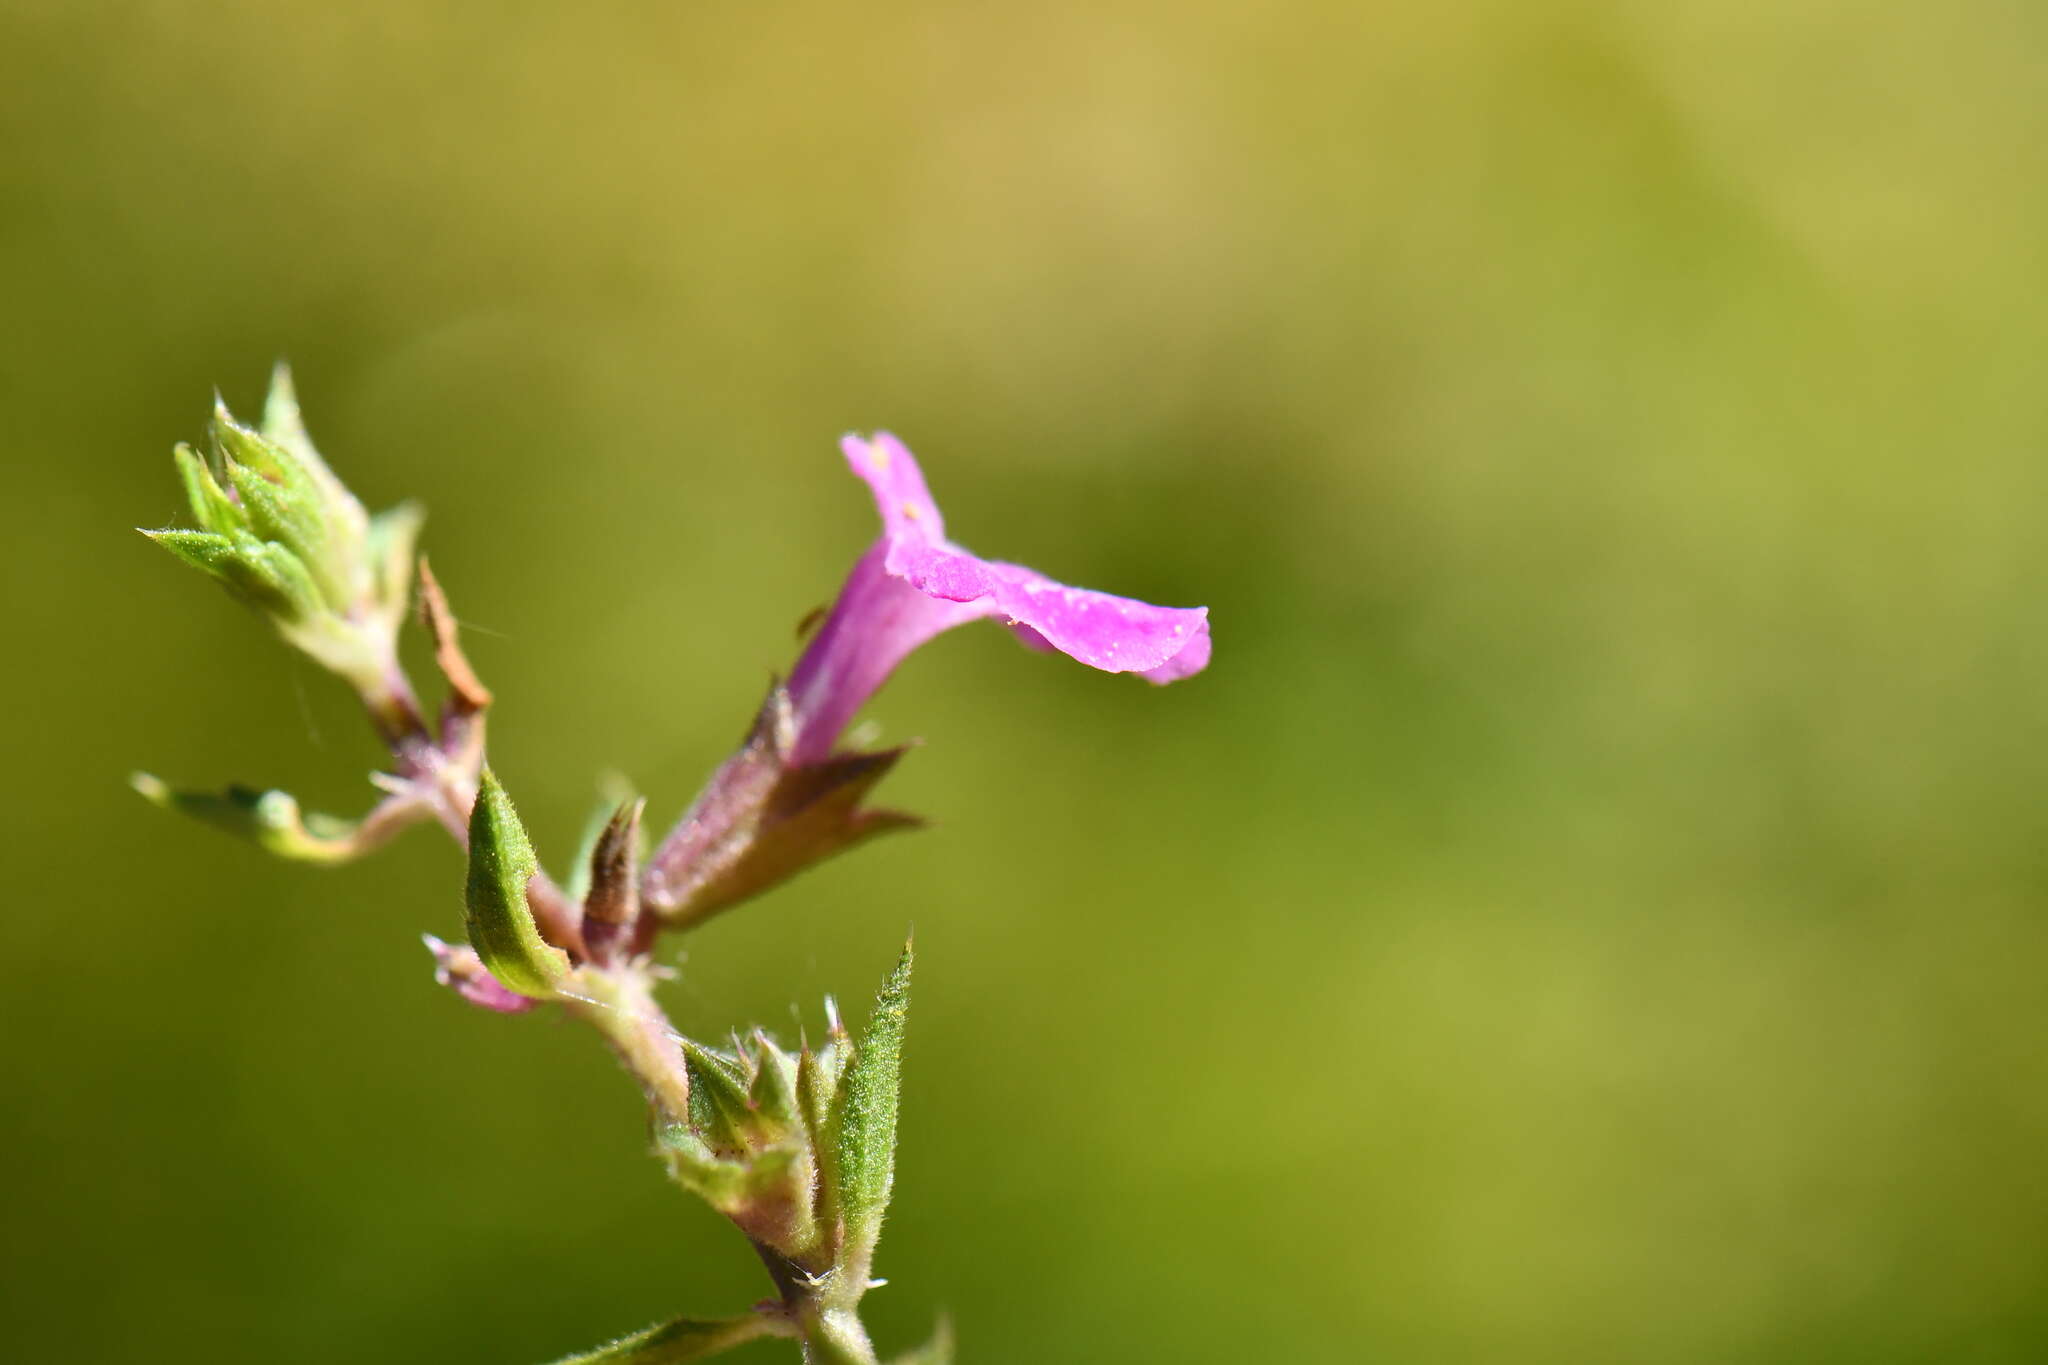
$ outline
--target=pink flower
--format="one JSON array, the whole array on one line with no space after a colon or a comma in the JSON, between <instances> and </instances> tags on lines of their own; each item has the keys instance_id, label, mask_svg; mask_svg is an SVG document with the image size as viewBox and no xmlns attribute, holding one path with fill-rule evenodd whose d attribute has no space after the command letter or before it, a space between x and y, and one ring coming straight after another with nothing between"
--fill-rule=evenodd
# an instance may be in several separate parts
<instances>
[{"instance_id":1,"label":"pink flower","mask_svg":"<svg viewBox=\"0 0 2048 1365\"><path fill-rule=\"evenodd\" d=\"M997 618L1033 649L1061 652L1098 670L1135 673L1159 685L1190 676L1206 666L1211 651L1206 608L1161 607L1105 593L1065 586L1025 567L979 557L945 539L943 520L913 456L896 437L879 432L869 441L850 434L841 441L848 463L873 491L884 533L855 565L826 621L805 650L788 682L796 729L787 761L800 765L828 759L848 722L910 652L946 629L977 619Z\"/></svg>"}]
</instances>

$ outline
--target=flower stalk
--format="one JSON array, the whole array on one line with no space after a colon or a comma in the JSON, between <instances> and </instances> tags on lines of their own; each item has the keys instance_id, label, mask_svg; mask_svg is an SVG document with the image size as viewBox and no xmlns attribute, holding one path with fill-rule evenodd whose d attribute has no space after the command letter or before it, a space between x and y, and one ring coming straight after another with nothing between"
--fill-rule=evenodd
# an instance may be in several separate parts
<instances>
[{"instance_id":1,"label":"flower stalk","mask_svg":"<svg viewBox=\"0 0 2048 1365\"><path fill-rule=\"evenodd\" d=\"M677 826L643 858L643 799L614 802L564 886L548 876L509 795L486 763L486 719L493 697L465 656L445 591L415 547L423 515L410 503L372 516L334 475L307 435L288 373L278 368L260 425L249 428L217 403L203 453L181 445L174 456L196 527L144 533L267 618L281 637L351 686L391 759L378 802L356 821L306 811L285 791L180 792L145 774L134 779L141 794L302 862L337 863L364 855L415 823L438 822L466 853L465 944L425 935L436 979L469 1004L507 1015L553 1007L592 1026L644 1092L656 1152L677 1184L730 1218L766 1266L777 1297L736 1318L673 1320L561 1364L653 1365L698 1360L762 1336L794 1339L811 1365L880 1365L859 1314L894 1184L898 1102L913 956L907 945L857 1040L828 999L823 1040L790 1049L759 1029L721 1049L684 1036L656 1000L660 936L683 931L879 834L918 827L917 817L864 804L907 749L841 750L847 724L911 651L954 625L995 617L1029 646L1163 684L1199 671L1210 657L1206 610L1159 607L1059 584L1024 567L979 558L951 542L914 458L893 436L847 437L841 450L874 495L884 534L859 560L784 685L774 684L738 749L719 766ZM415 602L444 690L431 717L400 660L397 637ZM946 1329L896 1365L949 1365L952 1341Z\"/></svg>"}]
</instances>

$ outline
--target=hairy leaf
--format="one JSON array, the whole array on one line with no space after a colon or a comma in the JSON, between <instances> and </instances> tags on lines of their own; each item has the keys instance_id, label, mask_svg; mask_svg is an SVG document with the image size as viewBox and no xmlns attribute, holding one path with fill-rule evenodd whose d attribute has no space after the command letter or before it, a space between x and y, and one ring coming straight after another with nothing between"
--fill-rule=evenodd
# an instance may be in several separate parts
<instances>
[{"instance_id":1,"label":"hairy leaf","mask_svg":"<svg viewBox=\"0 0 2048 1365\"><path fill-rule=\"evenodd\" d=\"M549 997L555 982L571 968L567 955L541 937L527 899L527 887L539 868L525 831L510 800L488 767L483 771L470 825L469 865L466 892L467 926L471 944L494 976L511 989L528 996Z\"/></svg>"}]
</instances>

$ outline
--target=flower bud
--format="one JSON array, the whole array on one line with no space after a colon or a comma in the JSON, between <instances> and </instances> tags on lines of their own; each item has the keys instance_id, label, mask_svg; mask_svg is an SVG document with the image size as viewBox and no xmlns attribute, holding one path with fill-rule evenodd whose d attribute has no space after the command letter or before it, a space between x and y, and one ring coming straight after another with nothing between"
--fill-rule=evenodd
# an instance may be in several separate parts
<instances>
[{"instance_id":1,"label":"flower bud","mask_svg":"<svg viewBox=\"0 0 2048 1365\"><path fill-rule=\"evenodd\" d=\"M364 688L379 688L396 652L396 637L410 594L413 553L422 514L407 504L372 518L325 464L304 432L287 371L278 367L261 430L248 428L219 402L210 424L206 455L180 444L173 454L197 531L173 529L144 532L179 558L222 582L234 596L266 615L287 640L326 667Z\"/></svg>"}]
</instances>

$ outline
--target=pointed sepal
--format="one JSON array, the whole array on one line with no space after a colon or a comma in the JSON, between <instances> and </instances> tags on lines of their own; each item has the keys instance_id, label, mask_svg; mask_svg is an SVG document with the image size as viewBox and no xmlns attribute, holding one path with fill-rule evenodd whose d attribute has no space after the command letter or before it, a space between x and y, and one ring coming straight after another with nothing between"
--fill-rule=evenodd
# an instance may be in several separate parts
<instances>
[{"instance_id":1,"label":"pointed sepal","mask_svg":"<svg viewBox=\"0 0 2048 1365\"><path fill-rule=\"evenodd\" d=\"M781 1049L763 1032L756 1030L751 1040L754 1072L748 1096L750 1106L762 1127L783 1132L794 1131L803 1123L797 1093L797 1060Z\"/></svg>"},{"instance_id":2,"label":"pointed sepal","mask_svg":"<svg viewBox=\"0 0 2048 1365\"><path fill-rule=\"evenodd\" d=\"M749 1140L754 1114L749 1099L750 1078L741 1060L684 1038L680 1042L690 1083L690 1118L693 1129L713 1151L729 1156L745 1153L756 1145Z\"/></svg>"},{"instance_id":3,"label":"pointed sepal","mask_svg":"<svg viewBox=\"0 0 2048 1365\"><path fill-rule=\"evenodd\" d=\"M565 953L542 938L527 898L527 888L539 870L529 839L507 794L488 767L482 773L469 827L469 862L466 889L467 929L471 945L494 977L520 995L546 999L572 965Z\"/></svg>"},{"instance_id":4,"label":"pointed sepal","mask_svg":"<svg viewBox=\"0 0 2048 1365\"><path fill-rule=\"evenodd\" d=\"M743 746L720 767L682 820L650 858L642 895L667 927L686 927L767 890L816 863L878 835L921 826L919 818L897 811L865 808L861 803L908 749L841 754L817 763L796 765L789 758L796 730L789 695L779 684L772 687Z\"/></svg>"}]
</instances>

